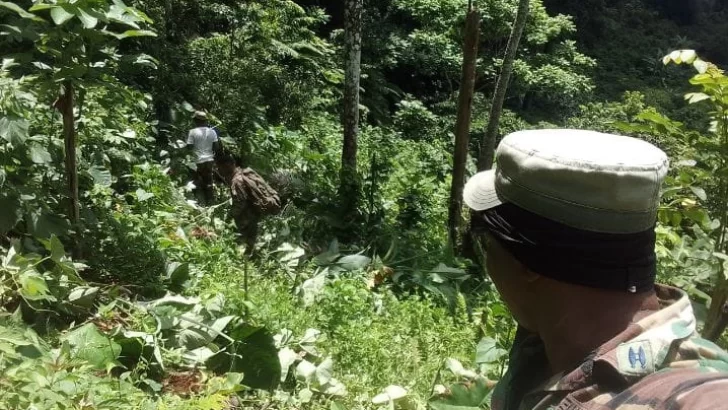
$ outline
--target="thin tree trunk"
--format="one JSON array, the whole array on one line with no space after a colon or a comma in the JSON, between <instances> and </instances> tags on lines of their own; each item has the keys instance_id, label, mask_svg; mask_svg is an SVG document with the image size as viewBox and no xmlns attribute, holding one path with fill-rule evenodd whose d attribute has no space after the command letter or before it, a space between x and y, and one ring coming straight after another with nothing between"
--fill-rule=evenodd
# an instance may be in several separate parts
<instances>
[{"instance_id":1,"label":"thin tree trunk","mask_svg":"<svg viewBox=\"0 0 728 410\"><path fill-rule=\"evenodd\" d=\"M361 46L362 14L363 0L346 0L345 7L345 45L346 57L344 103L343 121L344 129L344 139L342 155L341 181L342 193L350 194L348 188L352 183L356 184L358 139L359 131L359 97L361 66Z\"/></svg>"},{"instance_id":2,"label":"thin tree trunk","mask_svg":"<svg viewBox=\"0 0 728 410\"><path fill-rule=\"evenodd\" d=\"M74 88L72 83L69 81L64 84L64 94L61 98L61 102L60 107L63 120L63 128L65 147L65 167L70 201L69 216L74 227L76 228L80 218L77 165L76 156L76 136L74 114Z\"/></svg>"},{"instance_id":3,"label":"thin tree trunk","mask_svg":"<svg viewBox=\"0 0 728 410\"><path fill-rule=\"evenodd\" d=\"M448 225L451 246L455 251L460 241L460 231L462 212L462 199L467 158L468 152L473 96L475 81L480 19L479 13L470 7L466 20L463 51L463 57L462 80L460 86L455 135L455 141Z\"/></svg>"},{"instance_id":4,"label":"thin tree trunk","mask_svg":"<svg viewBox=\"0 0 728 410\"><path fill-rule=\"evenodd\" d=\"M726 278L725 265L721 262L715 287L711 296L711 301L703 332L703 336L708 340L717 341L728 326L728 278ZM716 240L715 249L718 252L724 253L728 252L728 240L727 236L728 230L728 181L724 177L720 182L719 197L720 203L719 218L721 226L720 234ZM722 152L720 169L728 169L728 160L726 156L728 149L728 117L719 118Z\"/></svg>"},{"instance_id":5,"label":"thin tree trunk","mask_svg":"<svg viewBox=\"0 0 728 410\"><path fill-rule=\"evenodd\" d=\"M478 165L480 171L491 169L493 165L494 156L497 134L502 113L503 105L511 75L520 40L526 24L529 11L529 0L520 0L514 25L507 45L504 59L502 69L497 81L490 112L489 121L485 134L481 143Z\"/></svg>"}]
</instances>

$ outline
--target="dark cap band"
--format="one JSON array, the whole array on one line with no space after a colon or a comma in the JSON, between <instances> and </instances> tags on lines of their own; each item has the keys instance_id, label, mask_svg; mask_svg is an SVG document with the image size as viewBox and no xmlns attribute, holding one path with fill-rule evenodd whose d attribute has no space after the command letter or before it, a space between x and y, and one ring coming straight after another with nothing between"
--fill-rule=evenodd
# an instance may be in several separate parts
<instances>
[{"instance_id":1,"label":"dark cap band","mask_svg":"<svg viewBox=\"0 0 728 410\"><path fill-rule=\"evenodd\" d=\"M489 210L477 213L473 220L473 232L488 232L518 260L535 273L563 282L602 289L627 291L632 293L649 291L653 289L656 272L656 257L654 252L656 236L653 228L633 234L617 234L586 231L570 227L540 216L511 204L504 204Z\"/></svg>"}]
</instances>

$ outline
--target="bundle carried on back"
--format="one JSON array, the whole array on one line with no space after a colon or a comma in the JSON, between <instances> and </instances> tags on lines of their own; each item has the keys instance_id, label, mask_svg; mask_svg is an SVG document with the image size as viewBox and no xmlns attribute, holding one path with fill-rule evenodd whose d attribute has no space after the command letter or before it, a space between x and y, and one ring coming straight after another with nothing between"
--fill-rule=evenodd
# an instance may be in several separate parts
<instances>
[{"instance_id":1,"label":"bundle carried on back","mask_svg":"<svg viewBox=\"0 0 728 410\"><path fill-rule=\"evenodd\" d=\"M239 169L234 177L239 180L235 188L245 190L241 193L262 215L272 215L281 212L281 201L278 194L260 175L250 168Z\"/></svg>"}]
</instances>

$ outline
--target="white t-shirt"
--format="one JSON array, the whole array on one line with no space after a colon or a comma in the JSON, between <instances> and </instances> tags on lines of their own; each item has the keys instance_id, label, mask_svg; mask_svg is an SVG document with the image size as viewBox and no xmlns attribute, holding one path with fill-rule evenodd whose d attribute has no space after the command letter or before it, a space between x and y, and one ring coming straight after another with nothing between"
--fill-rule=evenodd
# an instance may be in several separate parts
<instances>
[{"instance_id":1,"label":"white t-shirt","mask_svg":"<svg viewBox=\"0 0 728 410\"><path fill-rule=\"evenodd\" d=\"M218 141L218 137L216 133L212 128L206 127L198 127L191 130L188 135L187 142L188 145L192 145L197 158L196 163L206 163L214 160L214 153L213 144Z\"/></svg>"}]
</instances>

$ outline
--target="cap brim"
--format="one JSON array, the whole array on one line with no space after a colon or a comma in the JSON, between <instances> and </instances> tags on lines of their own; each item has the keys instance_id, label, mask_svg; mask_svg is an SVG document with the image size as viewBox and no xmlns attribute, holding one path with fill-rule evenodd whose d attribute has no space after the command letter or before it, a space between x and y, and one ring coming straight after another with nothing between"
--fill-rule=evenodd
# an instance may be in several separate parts
<instances>
[{"instance_id":1,"label":"cap brim","mask_svg":"<svg viewBox=\"0 0 728 410\"><path fill-rule=\"evenodd\" d=\"M463 199L466 205L471 209L475 211L482 211L490 209L500 205L505 202L498 194L495 187L496 173L494 169L488 171L480 172L469 179L464 188Z\"/></svg>"}]
</instances>

